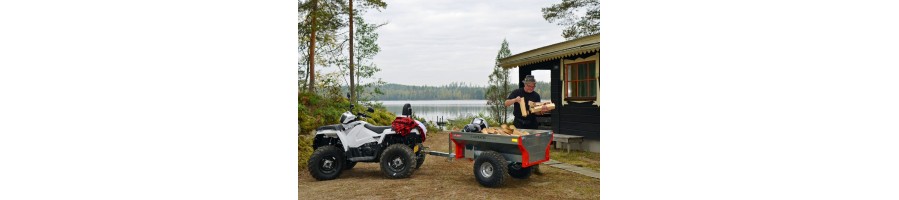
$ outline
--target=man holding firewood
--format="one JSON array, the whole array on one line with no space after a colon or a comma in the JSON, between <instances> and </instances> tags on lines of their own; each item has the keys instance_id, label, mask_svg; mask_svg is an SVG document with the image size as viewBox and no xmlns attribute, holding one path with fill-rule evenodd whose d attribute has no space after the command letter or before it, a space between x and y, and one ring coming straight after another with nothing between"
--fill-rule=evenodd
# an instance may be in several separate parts
<instances>
[{"instance_id":1,"label":"man holding firewood","mask_svg":"<svg viewBox=\"0 0 899 200\"><path fill-rule=\"evenodd\" d=\"M544 115L548 110L543 106L540 110L536 110L532 113L528 113L531 109L530 103L524 103L527 102L540 102L541 100L540 95L534 91L536 86L536 81L533 75L527 75L522 82L525 86L511 92L504 104L507 107L514 104L513 114L515 119L513 123L516 128L523 129L538 129L538 124L536 119L536 115ZM542 174L539 169L539 165L532 166L534 174ZM524 108L520 107L524 105Z\"/></svg>"},{"instance_id":2,"label":"man holding firewood","mask_svg":"<svg viewBox=\"0 0 899 200\"><path fill-rule=\"evenodd\" d=\"M542 107L538 110L534 110L533 113L530 113L531 109L530 103L523 103L526 102L540 102L541 98L539 94L534 91L536 86L536 81L533 75L527 75L522 82L524 83L524 87L511 92L504 104L506 106L514 105L513 113L514 117L514 124L516 128L523 129L538 129L538 124L536 119L536 115L543 115L548 111L546 107ZM523 108L520 106L526 106Z\"/></svg>"}]
</instances>

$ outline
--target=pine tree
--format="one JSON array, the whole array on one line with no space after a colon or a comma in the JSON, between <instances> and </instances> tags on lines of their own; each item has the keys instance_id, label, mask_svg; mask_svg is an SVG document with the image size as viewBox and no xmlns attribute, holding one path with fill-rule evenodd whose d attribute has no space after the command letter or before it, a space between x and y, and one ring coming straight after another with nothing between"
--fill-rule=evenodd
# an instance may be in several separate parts
<instances>
[{"instance_id":1,"label":"pine tree","mask_svg":"<svg viewBox=\"0 0 899 200\"><path fill-rule=\"evenodd\" d=\"M511 87L509 83L509 70L500 66L498 61L501 59L511 55L508 45L508 42L504 39L498 52L494 68L492 72L489 76L488 84L485 96L491 117L499 123L506 123L508 116L508 109L504 104L507 96L511 91Z\"/></svg>"},{"instance_id":2,"label":"pine tree","mask_svg":"<svg viewBox=\"0 0 899 200\"><path fill-rule=\"evenodd\" d=\"M562 0L562 2L542 9L543 16L548 22L567 27L563 31L562 36L568 40L580 37L599 33L600 29L599 25L600 13L599 0ZM585 13L582 17L574 13Z\"/></svg>"}]
</instances>

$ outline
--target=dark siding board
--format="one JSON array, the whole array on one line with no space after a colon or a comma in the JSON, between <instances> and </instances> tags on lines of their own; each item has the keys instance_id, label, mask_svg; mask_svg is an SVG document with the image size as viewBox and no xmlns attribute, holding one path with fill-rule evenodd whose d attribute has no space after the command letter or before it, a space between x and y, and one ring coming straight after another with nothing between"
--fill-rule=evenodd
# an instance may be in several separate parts
<instances>
[{"instance_id":1,"label":"dark siding board","mask_svg":"<svg viewBox=\"0 0 899 200\"><path fill-rule=\"evenodd\" d=\"M599 108L597 107L577 107L569 106L565 105L567 106L562 106L562 108L557 108L563 115L567 114L576 115L588 115L599 116Z\"/></svg>"},{"instance_id":2,"label":"dark siding board","mask_svg":"<svg viewBox=\"0 0 899 200\"><path fill-rule=\"evenodd\" d=\"M599 116L589 115L564 115L564 114L558 117L560 121L569 122L588 123L595 124L599 125Z\"/></svg>"},{"instance_id":3,"label":"dark siding board","mask_svg":"<svg viewBox=\"0 0 899 200\"><path fill-rule=\"evenodd\" d=\"M588 123L578 122L564 121L560 121L560 125L561 124L563 129L575 129L585 131L594 131L598 133L599 131L598 126L599 128L599 123Z\"/></svg>"},{"instance_id":4,"label":"dark siding board","mask_svg":"<svg viewBox=\"0 0 899 200\"><path fill-rule=\"evenodd\" d=\"M554 67L556 68L551 70L551 101L557 105L557 106L561 106L561 94L562 96L561 87L562 85L560 80L558 78L560 74L559 67ZM561 113L559 108L552 111L553 118L552 119L552 126L554 132L560 132L560 125L559 127ZM557 63L558 63L558 60L553 60Z\"/></svg>"},{"instance_id":5,"label":"dark siding board","mask_svg":"<svg viewBox=\"0 0 899 200\"><path fill-rule=\"evenodd\" d=\"M552 118L552 124L553 130L554 132L558 132L560 131L559 128L560 127L559 125L560 121L558 116L560 116L560 114L558 110L553 110L552 113L553 116L557 116Z\"/></svg>"},{"instance_id":6,"label":"dark siding board","mask_svg":"<svg viewBox=\"0 0 899 200\"><path fill-rule=\"evenodd\" d=\"M551 122L551 117L542 117L538 116L537 118L536 116L537 122L541 124Z\"/></svg>"},{"instance_id":7,"label":"dark siding board","mask_svg":"<svg viewBox=\"0 0 899 200\"><path fill-rule=\"evenodd\" d=\"M578 135L583 136L586 138L592 138L599 139L600 134L599 129L600 125L592 123L584 123L564 121L560 121L560 127L558 133L572 135Z\"/></svg>"},{"instance_id":8,"label":"dark siding board","mask_svg":"<svg viewBox=\"0 0 899 200\"><path fill-rule=\"evenodd\" d=\"M561 121L565 121L583 123L588 123L599 124L600 117L595 115L571 115L564 114L554 117Z\"/></svg>"}]
</instances>

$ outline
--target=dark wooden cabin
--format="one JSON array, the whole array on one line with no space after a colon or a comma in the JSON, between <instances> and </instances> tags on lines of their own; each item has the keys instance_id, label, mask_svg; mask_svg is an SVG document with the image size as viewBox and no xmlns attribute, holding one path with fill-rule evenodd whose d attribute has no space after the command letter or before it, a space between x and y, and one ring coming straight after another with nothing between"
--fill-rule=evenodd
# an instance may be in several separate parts
<instances>
[{"instance_id":1,"label":"dark wooden cabin","mask_svg":"<svg viewBox=\"0 0 899 200\"><path fill-rule=\"evenodd\" d=\"M558 107L550 113L551 127L542 127L553 131L557 134L580 136L589 141L582 146L585 150L598 152L598 143L600 139L599 124L600 115L599 106L599 67L600 35L596 34L538 48L510 56L500 60L500 65L505 68L519 68L518 80L519 88L524 87L520 81L535 70L551 70L551 90L550 99Z\"/></svg>"}]
</instances>

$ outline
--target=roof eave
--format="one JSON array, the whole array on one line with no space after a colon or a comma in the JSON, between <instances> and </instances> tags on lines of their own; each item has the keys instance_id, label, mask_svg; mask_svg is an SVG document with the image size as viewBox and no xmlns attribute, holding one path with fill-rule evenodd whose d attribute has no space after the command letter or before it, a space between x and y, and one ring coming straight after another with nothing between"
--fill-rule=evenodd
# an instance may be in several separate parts
<instances>
[{"instance_id":1,"label":"roof eave","mask_svg":"<svg viewBox=\"0 0 899 200\"><path fill-rule=\"evenodd\" d=\"M596 34L550 45L524 52L501 59L499 63L502 68L512 68L524 65L556 59L574 55L589 53L598 52L600 48L599 46L600 34Z\"/></svg>"}]
</instances>

